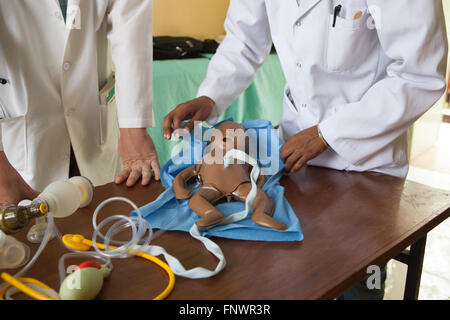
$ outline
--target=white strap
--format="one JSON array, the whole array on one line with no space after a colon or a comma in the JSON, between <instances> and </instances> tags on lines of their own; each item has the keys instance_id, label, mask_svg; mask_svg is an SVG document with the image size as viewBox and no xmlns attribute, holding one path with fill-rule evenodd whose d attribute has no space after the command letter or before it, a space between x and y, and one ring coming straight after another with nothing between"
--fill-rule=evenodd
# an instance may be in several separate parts
<instances>
[{"instance_id":1,"label":"white strap","mask_svg":"<svg viewBox=\"0 0 450 320\"><path fill-rule=\"evenodd\" d=\"M221 272L226 267L226 260L222 251L218 245L206 237L202 236L196 224L191 227L190 232L191 236L202 242L207 250L219 259L219 262L214 270L210 270L202 267L198 267L188 270L186 270L179 260L171 255L162 247L153 245L136 247L136 250L147 253L154 256L163 255L166 261L173 272L176 275L192 279L209 278Z\"/></svg>"},{"instance_id":2,"label":"white strap","mask_svg":"<svg viewBox=\"0 0 450 320\"><path fill-rule=\"evenodd\" d=\"M250 175L251 185L251 190L247 196L245 204L245 210L231 214L218 225L224 225L233 223L239 221L243 220L247 217L254 200L256 196L257 191L257 187L256 182L259 176L260 170L257 161L246 153L240 150L235 149L228 151L224 158L224 164L226 167L235 159L245 162L249 164L253 167Z\"/></svg>"}]
</instances>

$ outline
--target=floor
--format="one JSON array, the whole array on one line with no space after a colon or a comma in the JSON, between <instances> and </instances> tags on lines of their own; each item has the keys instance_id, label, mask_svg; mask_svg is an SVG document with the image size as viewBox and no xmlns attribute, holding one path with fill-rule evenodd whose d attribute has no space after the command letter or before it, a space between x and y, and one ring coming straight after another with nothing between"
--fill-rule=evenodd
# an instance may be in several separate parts
<instances>
[{"instance_id":1,"label":"floor","mask_svg":"<svg viewBox=\"0 0 450 320\"><path fill-rule=\"evenodd\" d=\"M450 219L448 219L428 233L419 298L421 300L450 300ZM439 138L435 146L415 158L411 162L411 167L407 179L441 189L450 191L450 123L442 123ZM403 298L404 284L406 277L407 266L397 261L391 260L388 264L388 277L386 283L386 289L385 300L395 300Z\"/></svg>"}]
</instances>

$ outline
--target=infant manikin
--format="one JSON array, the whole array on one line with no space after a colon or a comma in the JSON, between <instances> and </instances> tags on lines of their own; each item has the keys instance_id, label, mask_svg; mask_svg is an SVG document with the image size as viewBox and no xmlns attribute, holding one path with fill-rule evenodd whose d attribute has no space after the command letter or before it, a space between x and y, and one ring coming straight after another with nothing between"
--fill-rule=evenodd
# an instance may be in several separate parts
<instances>
[{"instance_id":1,"label":"infant manikin","mask_svg":"<svg viewBox=\"0 0 450 320\"><path fill-rule=\"evenodd\" d=\"M174 193L177 199L190 199L188 203L189 207L202 218L196 224L200 227L208 227L220 223L226 216L214 206L219 200L224 199L245 202L251 190L250 167L247 163L240 163L236 160L228 166L224 166L223 157L229 150L236 149L246 152L245 140L239 138L245 136L245 129L239 124L227 120L216 127L209 144L204 154L200 164L185 169L176 176L173 182ZM274 201L261 189L267 179L261 174L257 181L257 194L252 204L253 210L252 219L257 225L278 230L285 230L288 226L272 218L275 205ZM188 181L196 176L201 185L200 189L192 196L192 191L186 187Z\"/></svg>"}]
</instances>

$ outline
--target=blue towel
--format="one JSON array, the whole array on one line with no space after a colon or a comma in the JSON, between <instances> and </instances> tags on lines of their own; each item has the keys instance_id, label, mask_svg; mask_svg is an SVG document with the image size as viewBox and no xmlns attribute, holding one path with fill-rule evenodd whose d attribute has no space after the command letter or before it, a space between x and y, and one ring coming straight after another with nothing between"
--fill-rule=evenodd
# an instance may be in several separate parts
<instances>
[{"instance_id":1,"label":"blue towel","mask_svg":"<svg viewBox=\"0 0 450 320\"><path fill-rule=\"evenodd\" d=\"M258 155L257 159L263 173L265 172L268 179L262 189L275 201L276 205L273 216L277 220L287 225L288 229L281 231L259 226L251 220L251 211L246 219L227 225L219 225L202 231L202 235L208 237L213 236L233 239L267 241L303 241L303 236L299 221L288 202L284 196L284 188L278 183L282 176L284 166L279 154L279 149L281 142L270 122L265 120L256 120L241 124L245 129L255 135L258 141ZM183 170L199 162L203 154L204 149L207 143L192 135L190 141L187 142L187 152L183 152L168 161L161 170L161 181L166 190L154 201L140 208L143 215L153 228L168 230L175 230L189 232L192 225L201 218L188 207L188 200L177 200L174 195L172 183L176 175ZM217 208L227 215L246 209L244 203L236 201L218 203ZM197 182L191 183L189 187L198 190L200 186ZM276 141L277 148L273 151L270 143ZM208 128L203 128L204 135L210 132Z\"/></svg>"}]
</instances>

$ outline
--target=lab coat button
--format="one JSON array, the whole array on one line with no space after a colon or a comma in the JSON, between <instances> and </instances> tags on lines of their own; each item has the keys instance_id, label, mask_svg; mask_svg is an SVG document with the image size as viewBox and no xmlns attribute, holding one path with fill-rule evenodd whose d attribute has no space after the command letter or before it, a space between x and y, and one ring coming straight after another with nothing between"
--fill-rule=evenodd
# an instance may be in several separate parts
<instances>
[{"instance_id":1,"label":"lab coat button","mask_svg":"<svg viewBox=\"0 0 450 320\"><path fill-rule=\"evenodd\" d=\"M73 115L75 111L73 108L71 108L66 111L66 116L70 116L69 117Z\"/></svg>"},{"instance_id":2,"label":"lab coat button","mask_svg":"<svg viewBox=\"0 0 450 320\"><path fill-rule=\"evenodd\" d=\"M63 65L63 69L66 71L68 71L71 67L71 63L69 62L65 62Z\"/></svg>"},{"instance_id":3,"label":"lab coat button","mask_svg":"<svg viewBox=\"0 0 450 320\"><path fill-rule=\"evenodd\" d=\"M62 20L63 18L60 12L55 12L55 16L58 20Z\"/></svg>"},{"instance_id":4,"label":"lab coat button","mask_svg":"<svg viewBox=\"0 0 450 320\"><path fill-rule=\"evenodd\" d=\"M298 68L302 68L302 64L298 62L297 64L296 64Z\"/></svg>"}]
</instances>

